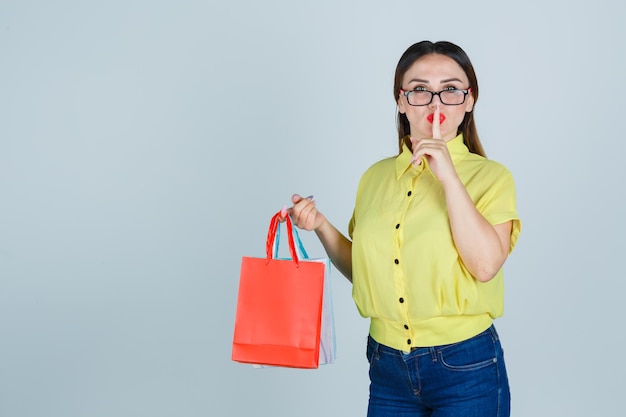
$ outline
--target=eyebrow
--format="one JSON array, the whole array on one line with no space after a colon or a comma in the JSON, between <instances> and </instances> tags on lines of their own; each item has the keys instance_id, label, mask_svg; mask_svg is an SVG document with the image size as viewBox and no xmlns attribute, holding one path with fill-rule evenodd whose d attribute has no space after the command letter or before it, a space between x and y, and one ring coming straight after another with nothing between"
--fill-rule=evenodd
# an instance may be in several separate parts
<instances>
[{"instance_id":1,"label":"eyebrow","mask_svg":"<svg viewBox=\"0 0 626 417\"><path fill-rule=\"evenodd\" d=\"M462 82L460 79L456 78L447 78L449 79L444 79L439 82L442 83L446 83L450 82L455 81L462 83ZM414 82L429 83L429 80L415 78L408 81L410 83Z\"/></svg>"}]
</instances>

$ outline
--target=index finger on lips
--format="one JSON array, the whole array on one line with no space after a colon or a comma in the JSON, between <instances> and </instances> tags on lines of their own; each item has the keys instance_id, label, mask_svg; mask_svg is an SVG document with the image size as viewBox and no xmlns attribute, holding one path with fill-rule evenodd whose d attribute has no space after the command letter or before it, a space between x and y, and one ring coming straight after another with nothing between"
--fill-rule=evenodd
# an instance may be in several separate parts
<instances>
[{"instance_id":1,"label":"index finger on lips","mask_svg":"<svg viewBox=\"0 0 626 417\"><path fill-rule=\"evenodd\" d=\"M435 139L440 139L442 138L441 134L440 123L440 117L441 113L440 108L440 104L438 103L435 110L433 120L432 126L433 136L431 136Z\"/></svg>"}]
</instances>

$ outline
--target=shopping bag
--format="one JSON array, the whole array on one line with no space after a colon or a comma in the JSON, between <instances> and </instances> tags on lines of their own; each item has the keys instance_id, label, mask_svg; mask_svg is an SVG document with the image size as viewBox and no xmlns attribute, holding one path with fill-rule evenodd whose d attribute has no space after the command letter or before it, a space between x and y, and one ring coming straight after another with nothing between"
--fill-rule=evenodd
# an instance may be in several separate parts
<instances>
[{"instance_id":1,"label":"shopping bag","mask_svg":"<svg viewBox=\"0 0 626 417\"><path fill-rule=\"evenodd\" d=\"M331 266L329 258L310 258L302 243L296 228L292 227L292 231L297 254L301 260L323 263L325 265L324 284L323 302L322 309L322 321L320 335L320 348L319 365L331 364L334 363L336 355L336 340L335 333L334 314L332 298L330 274ZM281 223L279 223L274 242L274 259L278 259L280 237L281 235Z\"/></svg>"},{"instance_id":2,"label":"shopping bag","mask_svg":"<svg viewBox=\"0 0 626 417\"><path fill-rule=\"evenodd\" d=\"M254 364L302 368L317 368L320 363L320 347L322 340L322 321L324 314L324 287L329 291L329 280L325 279L329 268L328 260L299 259L294 240L295 233L302 253L306 253L289 217L286 218L289 250L292 259L278 259L273 252L278 250L280 211L271 220L266 241L266 258L242 257L233 342L232 347L232 359L238 362ZM326 329L324 339L328 341L323 349L322 363L331 363L334 358L334 325L332 330ZM326 318L332 318L332 302L328 291L326 309Z\"/></svg>"}]
</instances>

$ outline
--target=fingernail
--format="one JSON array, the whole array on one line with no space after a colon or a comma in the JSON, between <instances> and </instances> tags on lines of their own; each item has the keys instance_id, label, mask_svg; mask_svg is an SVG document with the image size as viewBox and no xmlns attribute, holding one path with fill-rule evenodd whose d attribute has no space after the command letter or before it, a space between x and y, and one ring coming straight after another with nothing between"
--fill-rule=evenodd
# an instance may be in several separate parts
<instances>
[{"instance_id":1,"label":"fingernail","mask_svg":"<svg viewBox=\"0 0 626 417\"><path fill-rule=\"evenodd\" d=\"M288 206L284 205L280 212L282 217L286 217L287 215L287 207Z\"/></svg>"},{"instance_id":2,"label":"fingernail","mask_svg":"<svg viewBox=\"0 0 626 417\"><path fill-rule=\"evenodd\" d=\"M305 198L312 200L310 201L314 201L314 197L315 196L311 195Z\"/></svg>"}]
</instances>

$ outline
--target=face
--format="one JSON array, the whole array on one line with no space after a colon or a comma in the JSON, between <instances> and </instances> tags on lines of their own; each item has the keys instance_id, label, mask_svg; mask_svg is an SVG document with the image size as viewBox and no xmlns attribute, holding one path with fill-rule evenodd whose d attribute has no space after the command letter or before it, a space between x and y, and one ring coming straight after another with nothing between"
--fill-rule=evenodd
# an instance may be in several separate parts
<instances>
[{"instance_id":1,"label":"face","mask_svg":"<svg viewBox=\"0 0 626 417\"><path fill-rule=\"evenodd\" d=\"M458 128L462 122L466 112L470 112L473 108L474 101L471 93L466 95L465 102L460 105L446 105L441 102L439 96L434 95L431 104L420 106L413 106L409 104L405 95L401 92L398 98L398 109L400 113L405 114L409 122L411 137L428 138L433 137L432 125L433 115L437 105L440 104L441 118L442 122L440 127L443 140L448 141L457 136ZM402 90L409 91L421 88L434 92L438 92L448 88L469 89L469 81L461 66L452 59L444 55L438 54L429 54L418 59L406 72L403 77Z\"/></svg>"}]
</instances>

